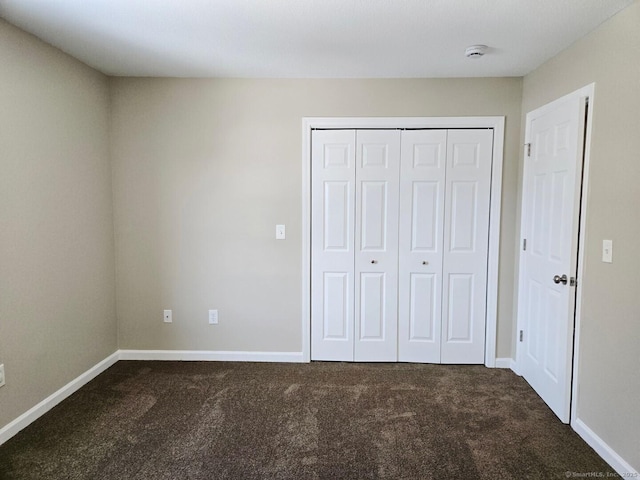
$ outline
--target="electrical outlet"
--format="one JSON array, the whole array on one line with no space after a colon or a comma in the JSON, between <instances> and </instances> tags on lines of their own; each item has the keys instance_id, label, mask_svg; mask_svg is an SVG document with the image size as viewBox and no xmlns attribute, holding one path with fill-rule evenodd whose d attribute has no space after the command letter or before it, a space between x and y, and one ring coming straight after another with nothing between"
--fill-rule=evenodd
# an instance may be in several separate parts
<instances>
[{"instance_id":1,"label":"electrical outlet","mask_svg":"<svg viewBox=\"0 0 640 480\"><path fill-rule=\"evenodd\" d=\"M5 375L4 364L0 364L0 387L4 386L5 384Z\"/></svg>"},{"instance_id":2,"label":"electrical outlet","mask_svg":"<svg viewBox=\"0 0 640 480\"><path fill-rule=\"evenodd\" d=\"M163 319L164 323L172 323L172 310L164 310L164 315Z\"/></svg>"},{"instance_id":3,"label":"electrical outlet","mask_svg":"<svg viewBox=\"0 0 640 480\"><path fill-rule=\"evenodd\" d=\"M209 310L209 324L218 324L218 310Z\"/></svg>"}]
</instances>

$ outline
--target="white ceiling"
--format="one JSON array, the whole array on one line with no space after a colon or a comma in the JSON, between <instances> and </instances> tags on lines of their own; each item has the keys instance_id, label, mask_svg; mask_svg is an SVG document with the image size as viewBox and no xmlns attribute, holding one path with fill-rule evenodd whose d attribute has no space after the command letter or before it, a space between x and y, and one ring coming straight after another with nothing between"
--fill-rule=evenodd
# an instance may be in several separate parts
<instances>
[{"instance_id":1,"label":"white ceiling","mask_svg":"<svg viewBox=\"0 0 640 480\"><path fill-rule=\"evenodd\" d=\"M354 78L478 77L491 76L523 76L630 4L634 0L0 0L1 17L107 74L122 76ZM471 44L487 44L489 53L480 59L466 59L464 49Z\"/></svg>"}]
</instances>

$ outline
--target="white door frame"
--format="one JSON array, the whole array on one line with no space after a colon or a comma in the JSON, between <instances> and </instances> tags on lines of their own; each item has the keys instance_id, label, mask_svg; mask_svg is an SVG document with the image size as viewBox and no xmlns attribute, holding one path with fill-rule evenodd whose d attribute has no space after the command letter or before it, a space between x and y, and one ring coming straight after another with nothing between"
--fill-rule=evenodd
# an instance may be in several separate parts
<instances>
[{"instance_id":1,"label":"white door frame","mask_svg":"<svg viewBox=\"0 0 640 480\"><path fill-rule=\"evenodd\" d=\"M347 117L339 118L317 117L306 117L302 119L302 314L301 322L303 362L310 362L311 300L310 290L311 246L311 133L313 129L406 129L427 128L432 129L485 128L494 130L491 187L488 265L485 349L485 366L495 368L496 352L498 284L500 225L505 116L490 116L488 117Z\"/></svg>"},{"instance_id":2,"label":"white door frame","mask_svg":"<svg viewBox=\"0 0 640 480\"><path fill-rule=\"evenodd\" d=\"M570 424L576 429L578 397L578 377L581 322L582 289L585 270L585 261L586 216L588 200L588 189L591 143L595 82L527 113L525 125L525 135L524 158L526 158L526 144L530 143L530 126L533 119L571 98L588 98L587 115L585 129L585 138L582 179L582 189L579 214L580 218L578 234L577 282L574 321L574 346L573 351L571 397ZM519 241L517 248L520 253L518 262L519 268L517 321L516 336L523 327L524 320L523 291L521 287L524 282L523 255L522 244L525 219L521 218ZM515 372L520 374L520 367L524 350L516 337L516 359ZM523 199L527 192L522 191ZM522 203L521 205L521 216L522 217Z\"/></svg>"}]
</instances>

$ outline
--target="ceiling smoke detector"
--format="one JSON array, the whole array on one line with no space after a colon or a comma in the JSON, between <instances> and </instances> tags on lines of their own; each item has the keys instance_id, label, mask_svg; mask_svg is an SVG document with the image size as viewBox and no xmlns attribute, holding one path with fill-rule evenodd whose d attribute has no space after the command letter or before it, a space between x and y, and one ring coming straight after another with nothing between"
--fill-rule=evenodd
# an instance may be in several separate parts
<instances>
[{"instance_id":1,"label":"ceiling smoke detector","mask_svg":"<svg viewBox=\"0 0 640 480\"><path fill-rule=\"evenodd\" d=\"M480 58L486 53L487 47L486 45L474 45L466 48L465 52L465 56L468 58Z\"/></svg>"}]
</instances>

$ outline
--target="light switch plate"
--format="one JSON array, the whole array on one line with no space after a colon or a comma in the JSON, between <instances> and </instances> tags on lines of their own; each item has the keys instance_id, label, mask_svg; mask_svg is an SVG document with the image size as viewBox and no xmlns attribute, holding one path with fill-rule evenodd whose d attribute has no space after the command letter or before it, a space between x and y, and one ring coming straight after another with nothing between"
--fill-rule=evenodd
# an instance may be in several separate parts
<instances>
[{"instance_id":1,"label":"light switch plate","mask_svg":"<svg viewBox=\"0 0 640 480\"><path fill-rule=\"evenodd\" d=\"M602 261L606 263L612 263L613 247L613 241L611 240L603 240L602 245Z\"/></svg>"},{"instance_id":2,"label":"light switch plate","mask_svg":"<svg viewBox=\"0 0 640 480\"><path fill-rule=\"evenodd\" d=\"M164 323L172 323L172 310L164 310L163 319Z\"/></svg>"},{"instance_id":3,"label":"light switch plate","mask_svg":"<svg viewBox=\"0 0 640 480\"><path fill-rule=\"evenodd\" d=\"M276 239L285 239L286 237L286 230L285 225L276 225Z\"/></svg>"},{"instance_id":4,"label":"light switch plate","mask_svg":"<svg viewBox=\"0 0 640 480\"><path fill-rule=\"evenodd\" d=\"M5 384L5 377L4 364L1 364L0 367L0 387L4 386Z\"/></svg>"}]
</instances>

